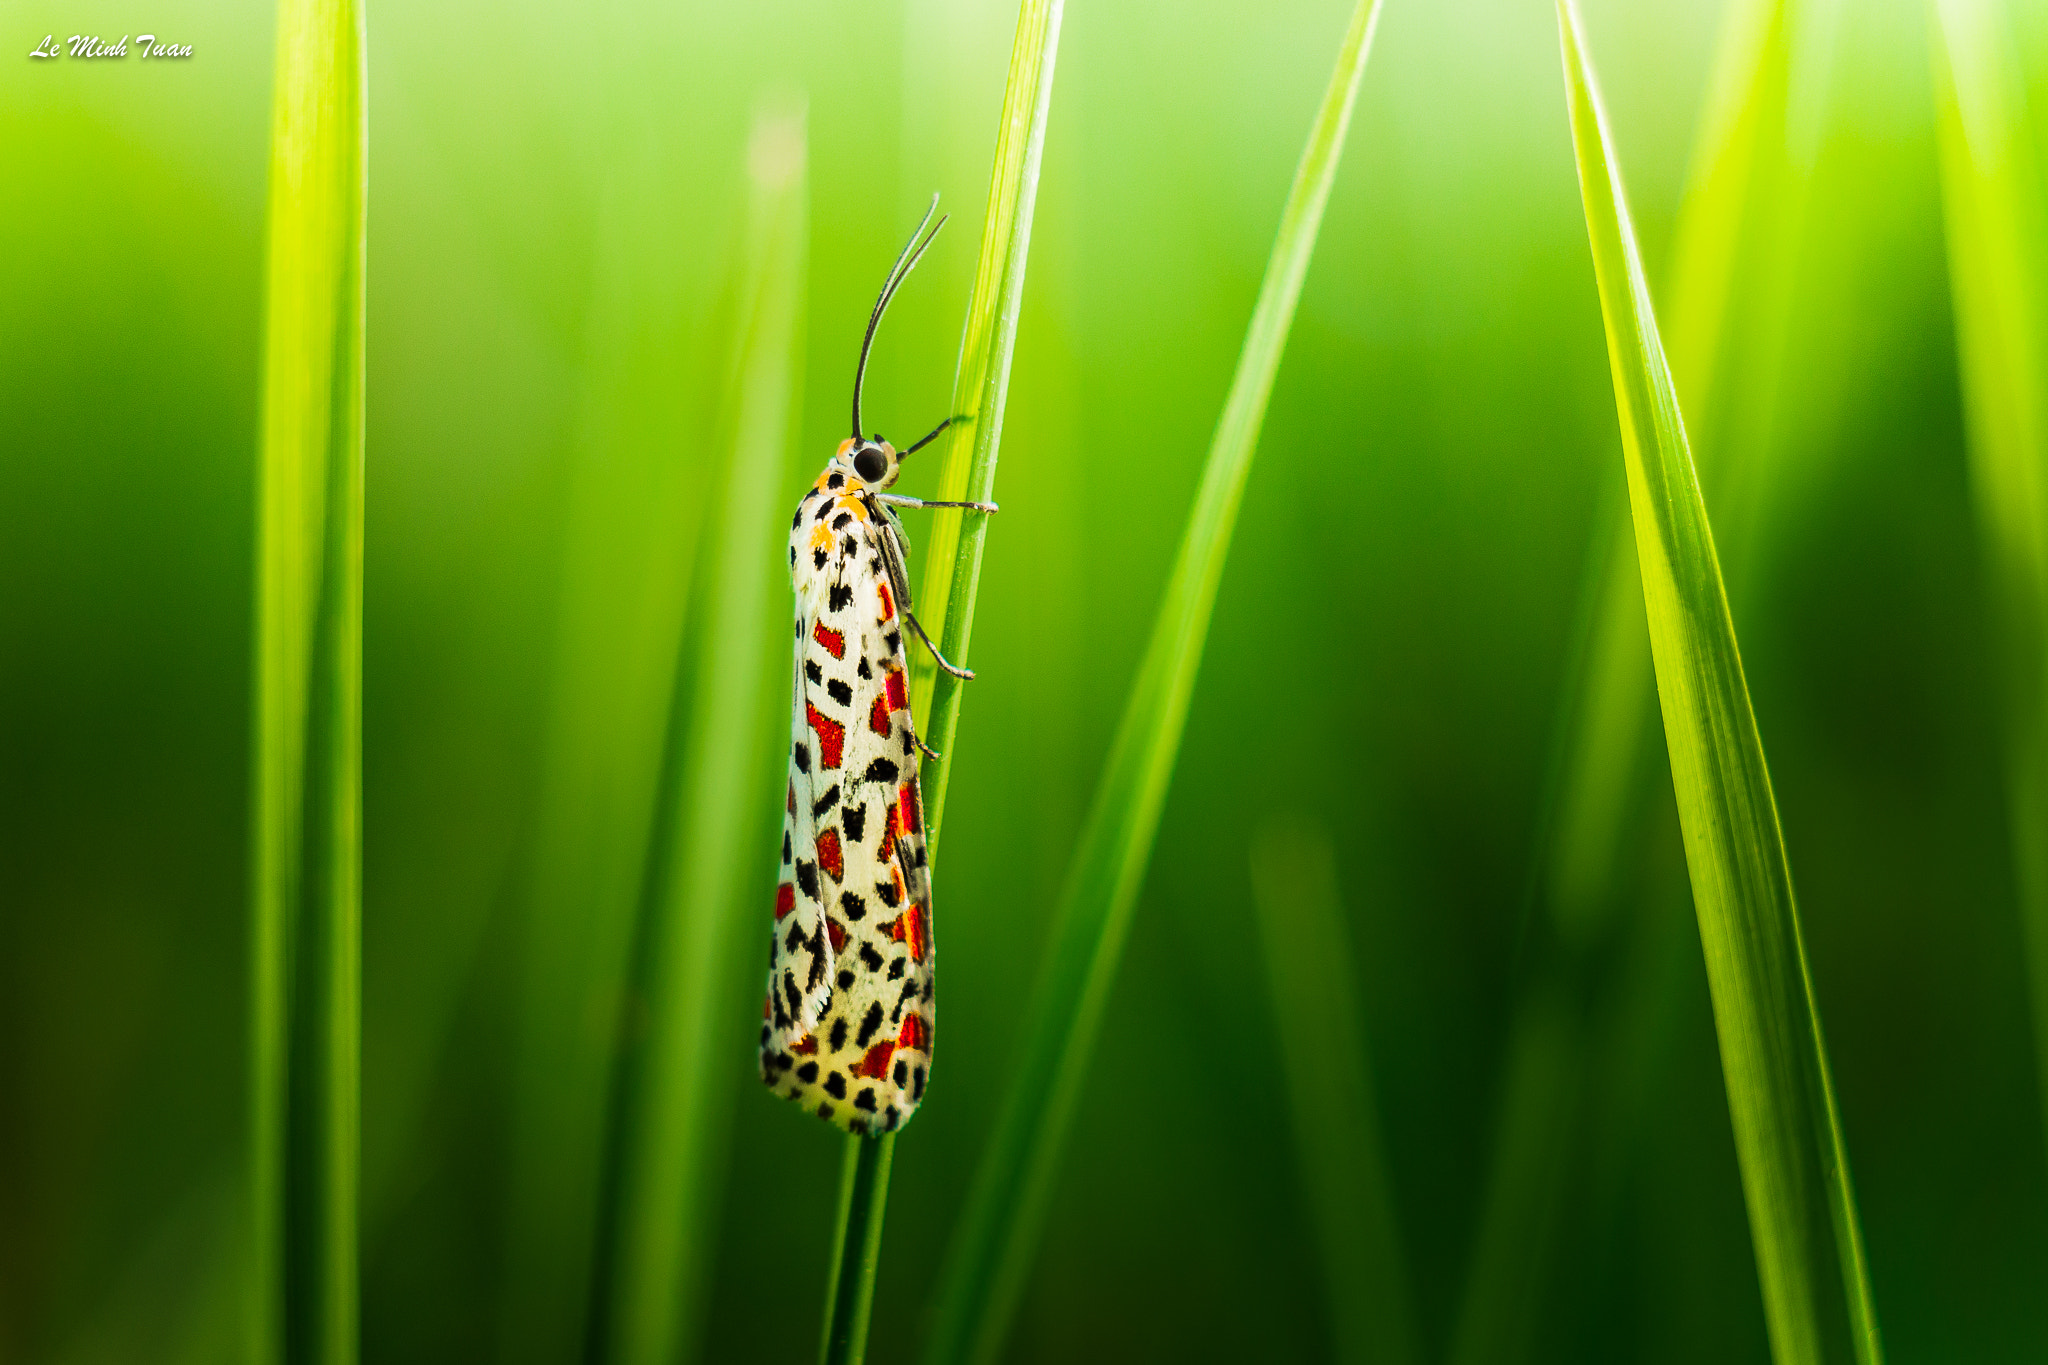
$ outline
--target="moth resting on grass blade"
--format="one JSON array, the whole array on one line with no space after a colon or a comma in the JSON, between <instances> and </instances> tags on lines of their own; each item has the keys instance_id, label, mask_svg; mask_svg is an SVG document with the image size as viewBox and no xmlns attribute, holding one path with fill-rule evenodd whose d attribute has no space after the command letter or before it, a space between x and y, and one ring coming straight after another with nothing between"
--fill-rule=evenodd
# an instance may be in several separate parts
<instances>
[{"instance_id":1,"label":"moth resting on grass blade","mask_svg":"<svg viewBox=\"0 0 2048 1365\"><path fill-rule=\"evenodd\" d=\"M933 953L930 890L918 764L925 749L908 708L906 632L920 639L940 667L962 679L973 675L945 660L912 613L903 532L894 508L959 508L992 514L994 504L925 501L889 493L903 460L938 437L952 417L900 453L878 435L861 436L861 386L876 330L891 299L941 229L936 197L886 278L863 337L853 394L852 431L799 504L791 525L790 566L796 606L791 750L760 1055L761 1078L778 1093L850 1132L867 1136L895 1130L910 1117L925 1094L933 1050Z\"/></svg>"}]
</instances>

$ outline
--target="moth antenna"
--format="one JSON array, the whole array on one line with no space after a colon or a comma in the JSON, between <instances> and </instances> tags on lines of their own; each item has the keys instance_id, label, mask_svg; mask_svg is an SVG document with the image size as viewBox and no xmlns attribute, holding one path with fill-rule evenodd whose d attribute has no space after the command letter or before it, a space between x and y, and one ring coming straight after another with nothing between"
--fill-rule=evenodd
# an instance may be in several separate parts
<instances>
[{"instance_id":1,"label":"moth antenna","mask_svg":"<svg viewBox=\"0 0 2048 1365\"><path fill-rule=\"evenodd\" d=\"M861 437L861 391L873 340L884 313L894 294L917 264L947 219L942 216L932 225L932 219L937 210L939 197L935 192L930 206L889 272L867 325L858 362L852 405L852 435L857 442Z\"/></svg>"},{"instance_id":2,"label":"moth antenna","mask_svg":"<svg viewBox=\"0 0 2048 1365\"><path fill-rule=\"evenodd\" d=\"M899 453L898 460L906 458L934 440L952 424L956 419L950 415L929 433Z\"/></svg>"}]
</instances>

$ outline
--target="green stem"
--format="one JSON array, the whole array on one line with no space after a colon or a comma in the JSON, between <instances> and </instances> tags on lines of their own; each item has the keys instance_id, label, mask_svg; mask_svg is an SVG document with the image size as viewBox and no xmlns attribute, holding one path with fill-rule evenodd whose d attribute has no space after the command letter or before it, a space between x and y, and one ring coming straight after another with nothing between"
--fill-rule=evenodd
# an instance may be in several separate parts
<instances>
[{"instance_id":1,"label":"green stem","mask_svg":"<svg viewBox=\"0 0 2048 1365\"><path fill-rule=\"evenodd\" d=\"M1064 0L1024 0L1013 45L974 289L970 296L952 408L965 419L953 424L935 494L938 500L992 501L1012 355L1017 332ZM894 1134L873 1139L851 1138L842 1182L840 1222L828 1278L824 1350L826 1362L858 1362L864 1352ZM934 525L917 611L949 659L966 666L988 517L942 511ZM928 756L919 768L930 860L936 862L961 701L961 680L937 671L927 659L913 669L912 711L927 718L926 736L937 757Z\"/></svg>"},{"instance_id":2,"label":"green stem","mask_svg":"<svg viewBox=\"0 0 2048 1365\"><path fill-rule=\"evenodd\" d=\"M863 1361L884 1218L895 1134L888 1133L872 1139L855 1136L847 1138L834 1243L840 1249L830 1269L827 1288L828 1311L820 1355L823 1365L859 1365Z\"/></svg>"}]
</instances>

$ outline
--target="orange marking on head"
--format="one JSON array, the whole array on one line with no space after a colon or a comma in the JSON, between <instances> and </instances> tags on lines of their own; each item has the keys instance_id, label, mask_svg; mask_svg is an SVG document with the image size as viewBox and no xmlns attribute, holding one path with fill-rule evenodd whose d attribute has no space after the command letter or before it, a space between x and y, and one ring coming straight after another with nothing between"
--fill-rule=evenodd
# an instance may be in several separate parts
<instances>
[{"instance_id":1,"label":"orange marking on head","mask_svg":"<svg viewBox=\"0 0 2048 1365\"><path fill-rule=\"evenodd\" d=\"M822 521L814 524L809 541L809 547L814 550L821 549L829 549L833 542L833 534L830 528Z\"/></svg>"},{"instance_id":2,"label":"orange marking on head","mask_svg":"<svg viewBox=\"0 0 2048 1365\"><path fill-rule=\"evenodd\" d=\"M836 452L836 457L842 458L855 448L857 443L855 439L849 438L840 443Z\"/></svg>"}]
</instances>

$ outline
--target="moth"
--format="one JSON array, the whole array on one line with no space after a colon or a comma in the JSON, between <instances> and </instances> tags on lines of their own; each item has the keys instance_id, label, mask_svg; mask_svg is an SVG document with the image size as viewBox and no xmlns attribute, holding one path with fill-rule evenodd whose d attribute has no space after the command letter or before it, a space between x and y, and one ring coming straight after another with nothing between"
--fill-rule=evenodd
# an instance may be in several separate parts
<instances>
[{"instance_id":1,"label":"moth","mask_svg":"<svg viewBox=\"0 0 2048 1365\"><path fill-rule=\"evenodd\" d=\"M864 1136L894 1131L918 1108L929 1080L933 1049L934 961L930 883L918 763L929 751L919 736L908 704L907 635L915 635L941 668L962 679L974 674L945 660L913 613L899 508L954 508L993 514L993 503L925 501L888 492L906 459L945 432L952 417L900 452L878 434L862 437L861 391L874 337L890 301L943 226L935 198L886 278L862 340L853 391L852 430L796 508L788 544L795 611L792 727L780 864L759 1055L762 1078L773 1090L843 1129Z\"/></svg>"}]
</instances>

